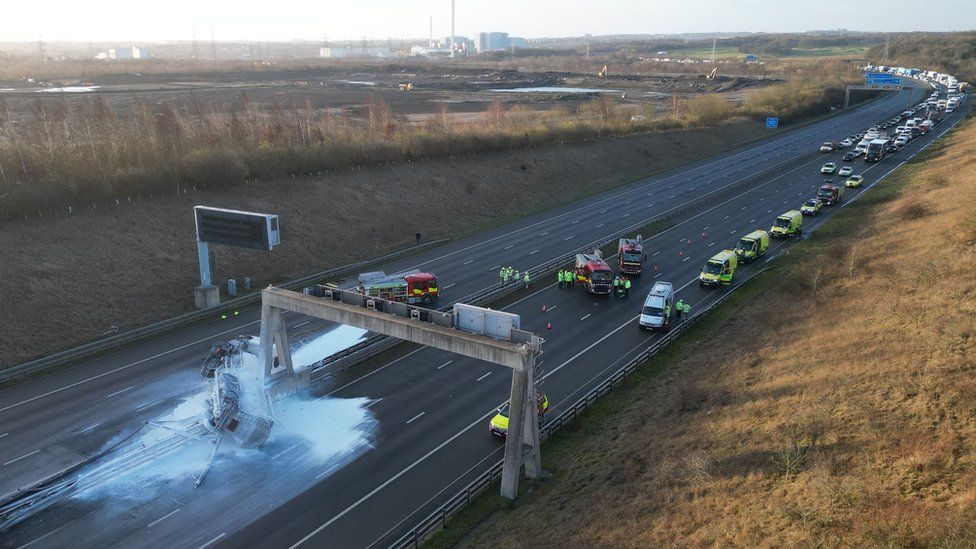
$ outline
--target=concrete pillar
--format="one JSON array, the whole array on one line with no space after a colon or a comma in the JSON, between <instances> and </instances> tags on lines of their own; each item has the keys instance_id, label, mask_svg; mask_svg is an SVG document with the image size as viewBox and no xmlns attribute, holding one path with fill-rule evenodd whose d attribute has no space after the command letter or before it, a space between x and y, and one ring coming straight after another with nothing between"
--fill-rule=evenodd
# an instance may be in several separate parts
<instances>
[{"instance_id":1,"label":"concrete pillar","mask_svg":"<svg viewBox=\"0 0 976 549\"><path fill-rule=\"evenodd\" d=\"M518 492L518 485L522 461L522 453L523 429L526 415L524 411L526 390L528 378L527 372L515 369L512 375L511 395L509 415L509 424L506 438L501 487L501 496L513 500L517 498Z\"/></svg>"},{"instance_id":2,"label":"concrete pillar","mask_svg":"<svg viewBox=\"0 0 976 549\"><path fill-rule=\"evenodd\" d=\"M525 457L525 471L526 477L534 479L540 478L542 473L541 464L541 457L539 437L539 417L535 387L535 355L528 355L526 369L526 396L523 411L525 418L523 422L523 433L522 442L530 453Z\"/></svg>"},{"instance_id":3,"label":"concrete pillar","mask_svg":"<svg viewBox=\"0 0 976 549\"><path fill-rule=\"evenodd\" d=\"M844 106L845 110L849 105L851 88L848 85L846 88Z\"/></svg>"},{"instance_id":4,"label":"concrete pillar","mask_svg":"<svg viewBox=\"0 0 976 549\"><path fill-rule=\"evenodd\" d=\"M282 320L280 309L276 309L279 318L278 327L275 333L275 344L277 351L277 355L279 359L279 366L286 375L293 376L295 375L287 330L287 323Z\"/></svg>"},{"instance_id":5,"label":"concrete pillar","mask_svg":"<svg viewBox=\"0 0 976 549\"><path fill-rule=\"evenodd\" d=\"M274 343L278 329L277 322L280 322L280 311L276 308L271 306L265 302L262 307L260 334L260 349L259 358L263 362L264 370L264 379L266 384L270 380L273 367L274 353Z\"/></svg>"}]
</instances>

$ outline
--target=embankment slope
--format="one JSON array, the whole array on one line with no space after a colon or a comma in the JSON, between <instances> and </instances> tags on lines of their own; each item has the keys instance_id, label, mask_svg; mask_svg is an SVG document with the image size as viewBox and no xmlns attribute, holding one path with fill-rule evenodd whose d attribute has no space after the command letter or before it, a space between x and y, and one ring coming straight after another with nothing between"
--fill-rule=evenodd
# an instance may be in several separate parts
<instances>
[{"instance_id":1,"label":"embankment slope","mask_svg":"<svg viewBox=\"0 0 976 549\"><path fill-rule=\"evenodd\" d=\"M728 150L765 133L757 122L740 120L710 128L654 133L500 153L464 156L329 174L316 178L263 181L226 189L190 192L188 196L155 197L129 204L124 196L121 205L95 210L80 204L73 215L46 216L0 225L0 296L6 320L0 324L0 366L10 365L100 336L114 324L125 330L192 309L192 287L199 283L191 206L198 204L272 212L280 215L283 243L270 254L215 246L215 280L251 276L256 288L377 255L412 244L415 232L421 232L425 240L461 236L611 188L646 175Z\"/></svg>"}]
</instances>

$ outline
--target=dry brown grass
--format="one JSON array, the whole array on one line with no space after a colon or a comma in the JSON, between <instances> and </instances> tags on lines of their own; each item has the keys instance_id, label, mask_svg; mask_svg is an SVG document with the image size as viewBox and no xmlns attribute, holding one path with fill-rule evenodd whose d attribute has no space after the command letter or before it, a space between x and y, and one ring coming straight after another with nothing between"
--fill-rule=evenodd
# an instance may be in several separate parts
<instances>
[{"instance_id":1,"label":"dry brown grass","mask_svg":"<svg viewBox=\"0 0 976 549\"><path fill-rule=\"evenodd\" d=\"M976 542L976 274L976 173L971 166L976 153L976 124L971 123L951 137L945 151L904 174L900 188L888 182L837 218L811 242L791 253L792 264L745 293L734 311L711 318L666 364L663 374L622 390L607 406L616 413L598 413L544 452L544 465L555 470L556 477L527 497L514 511L503 511L467 542L475 546L657 547L743 546L972 547Z\"/></svg>"}]
</instances>

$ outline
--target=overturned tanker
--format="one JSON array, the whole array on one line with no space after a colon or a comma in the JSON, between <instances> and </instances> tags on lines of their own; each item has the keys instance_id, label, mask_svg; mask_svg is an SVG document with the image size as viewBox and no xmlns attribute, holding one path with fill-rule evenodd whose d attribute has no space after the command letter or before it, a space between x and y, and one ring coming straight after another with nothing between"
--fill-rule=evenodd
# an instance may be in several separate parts
<instances>
[{"instance_id":1,"label":"overturned tanker","mask_svg":"<svg viewBox=\"0 0 976 549\"><path fill-rule=\"evenodd\" d=\"M214 429L231 435L240 446L247 448L259 447L266 444L275 421L270 416L270 404L262 390L257 397L258 406L242 406L242 403L252 403L257 400L253 398L242 398L249 391L258 391L256 387L242 387L238 376L226 369L220 368L214 376L211 394L207 402L207 421ZM263 401L265 405L259 405Z\"/></svg>"}]
</instances>

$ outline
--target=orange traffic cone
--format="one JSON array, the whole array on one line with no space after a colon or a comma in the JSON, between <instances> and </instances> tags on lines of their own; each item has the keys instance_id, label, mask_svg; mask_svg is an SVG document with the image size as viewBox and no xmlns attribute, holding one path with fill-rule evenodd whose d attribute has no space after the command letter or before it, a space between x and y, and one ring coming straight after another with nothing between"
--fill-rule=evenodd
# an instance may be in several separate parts
<instances>
[{"instance_id":1,"label":"orange traffic cone","mask_svg":"<svg viewBox=\"0 0 976 549\"><path fill-rule=\"evenodd\" d=\"M544 303L541 307L541 312L543 312L543 313L547 311L546 305Z\"/></svg>"},{"instance_id":2,"label":"orange traffic cone","mask_svg":"<svg viewBox=\"0 0 976 549\"><path fill-rule=\"evenodd\" d=\"M546 326L547 329L551 330L552 328L552 323L550 322L548 322Z\"/></svg>"}]
</instances>

